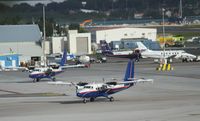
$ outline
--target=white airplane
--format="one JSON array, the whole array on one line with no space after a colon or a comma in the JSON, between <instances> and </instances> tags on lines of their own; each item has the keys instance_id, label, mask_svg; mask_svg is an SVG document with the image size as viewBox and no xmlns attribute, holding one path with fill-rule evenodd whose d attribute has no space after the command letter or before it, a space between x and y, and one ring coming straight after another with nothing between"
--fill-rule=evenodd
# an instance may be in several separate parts
<instances>
[{"instance_id":1,"label":"white airplane","mask_svg":"<svg viewBox=\"0 0 200 121\"><path fill-rule=\"evenodd\" d=\"M145 82L153 82L153 80L151 79L143 79L145 78L138 79L134 78L134 60L132 59L128 62L127 66L124 79L123 81L115 81L103 83L76 83L78 84L73 83L69 83L60 81L56 82L48 82L49 84L58 85L72 85L76 87L76 96L79 97L83 99L83 103L86 103L88 98L92 103L97 97L104 97L110 100L110 101L114 101L114 99L112 96L108 96L111 95L129 88L136 85L136 83Z\"/></svg>"},{"instance_id":2,"label":"white airplane","mask_svg":"<svg viewBox=\"0 0 200 121\"><path fill-rule=\"evenodd\" d=\"M196 56L189 53L187 53L183 50L167 50L163 51L162 49L162 51L158 50L159 51L154 51L149 49L141 42L137 42L138 47L137 50L138 48L141 52L141 56L144 58L148 58L163 59L161 58L170 59L174 58L177 59L182 59L183 62L192 61L193 61L197 58Z\"/></svg>"}]
</instances>

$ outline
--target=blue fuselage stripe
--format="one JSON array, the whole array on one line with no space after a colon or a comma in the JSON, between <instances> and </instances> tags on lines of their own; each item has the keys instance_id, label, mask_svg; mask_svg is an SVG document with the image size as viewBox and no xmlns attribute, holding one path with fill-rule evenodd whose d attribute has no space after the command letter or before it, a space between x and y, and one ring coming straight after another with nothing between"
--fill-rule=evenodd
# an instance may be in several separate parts
<instances>
[{"instance_id":1,"label":"blue fuselage stripe","mask_svg":"<svg viewBox=\"0 0 200 121\"><path fill-rule=\"evenodd\" d=\"M83 98L88 98L95 97L93 98L100 97L106 97L107 96L121 91L127 89L133 85L129 85L131 86L126 86L119 88L108 89L101 91L97 91L87 92L81 93L77 93L77 96Z\"/></svg>"}]
</instances>

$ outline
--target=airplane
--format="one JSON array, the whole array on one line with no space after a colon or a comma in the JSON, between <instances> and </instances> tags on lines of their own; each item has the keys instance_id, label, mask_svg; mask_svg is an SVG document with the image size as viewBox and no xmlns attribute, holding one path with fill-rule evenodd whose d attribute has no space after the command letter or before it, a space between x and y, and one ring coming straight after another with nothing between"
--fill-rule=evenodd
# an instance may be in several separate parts
<instances>
[{"instance_id":1,"label":"airplane","mask_svg":"<svg viewBox=\"0 0 200 121\"><path fill-rule=\"evenodd\" d=\"M189 53L187 53L183 50L164 50L166 51L160 50L156 50L156 51L148 49L142 42L136 42L138 46L137 50L138 48L141 52L141 56L144 58L148 58L163 59L161 58L170 59L174 58L177 59L182 59L182 62L194 61L197 57L196 56Z\"/></svg>"},{"instance_id":2,"label":"airplane","mask_svg":"<svg viewBox=\"0 0 200 121\"><path fill-rule=\"evenodd\" d=\"M138 60L139 62L140 54L140 53L136 51L135 52L132 50L117 51L112 51L110 47L106 41L105 40L101 40L100 43L102 53L101 51L101 53L107 56L112 57L127 58L135 58L137 62Z\"/></svg>"},{"instance_id":3,"label":"airplane","mask_svg":"<svg viewBox=\"0 0 200 121\"><path fill-rule=\"evenodd\" d=\"M48 84L59 85L72 85L76 87L76 96L83 99L83 103L86 103L88 100L89 98L90 102L96 101L94 100L99 97L104 97L108 99L110 102L114 101L114 99L111 95L116 93L127 89L131 87L136 85L136 83L145 82L153 82L153 79L146 79L142 78L140 79L134 78L135 74L134 67L135 69L134 63L134 59L130 59L127 65L127 66L125 74L123 81L115 81L103 83L89 83L81 82L76 84L76 83L71 82L71 83L59 81L55 82L48 82Z\"/></svg>"},{"instance_id":4,"label":"airplane","mask_svg":"<svg viewBox=\"0 0 200 121\"><path fill-rule=\"evenodd\" d=\"M41 79L46 78L50 79L54 81L55 81L56 78L55 77L56 75L61 73L63 72L62 65L63 67L66 61L66 50L64 50L63 56L61 60L60 65L58 68L52 68L51 66L43 67L36 68L31 71L29 75L30 76L28 77L33 79L33 82L39 82Z\"/></svg>"},{"instance_id":5,"label":"airplane","mask_svg":"<svg viewBox=\"0 0 200 121\"><path fill-rule=\"evenodd\" d=\"M63 55L63 56L59 64L60 65L54 64L46 66L48 67L43 67L35 68L31 71L28 72L30 72L29 77L30 78L34 79L33 80L33 82L38 82L42 79L44 78L51 79L53 81L57 80L56 79L55 76L65 71L64 70L64 69L73 68L81 68L88 67L88 65L84 64L69 65L65 65L67 57L67 53L65 48Z\"/></svg>"}]
</instances>

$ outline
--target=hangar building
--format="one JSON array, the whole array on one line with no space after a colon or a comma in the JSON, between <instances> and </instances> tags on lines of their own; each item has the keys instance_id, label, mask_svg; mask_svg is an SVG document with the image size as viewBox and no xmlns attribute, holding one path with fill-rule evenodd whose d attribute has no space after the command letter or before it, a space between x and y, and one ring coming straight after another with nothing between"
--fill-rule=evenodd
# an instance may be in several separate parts
<instances>
[{"instance_id":1,"label":"hangar building","mask_svg":"<svg viewBox=\"0 0 200 121\"><path fill-rule=\"evenodd\" d=\"M12 52L20 55L19 58L20 61L27 61L31 60L31 57L41 57L43 54L41 44L41 34L38 25L0 25L0 53L10 53L12 50Z\"/></svg>"},{"instance_id":2,"label":"hangar building","mask_svg":"<svg viewBox=\"0 0 200 121\"><path fill-rule=\"evenodd\" d=\"M97 30L96 33L96 41L99 45L101 39L102 40L106 40L108 44L109 43L112 41L117 41L125 39L126 39L143 38L154 41L156 41L157 34L157 30L156 29L148 28L116 28L112 29L102 30Z\"/></svg>"},{"instance_id":3,"label":"hangar building","mask_svg":"<svg viewBox=\"0 0 200 121\"><path fill-rule=\"evenodd\" d=\"M68 50L70 54L81 55L87 54L91 54L92 53L91 50L91 33L78 33L78 31L76 30L69 30L68 35Z\"/></svg>"}]
</instances>

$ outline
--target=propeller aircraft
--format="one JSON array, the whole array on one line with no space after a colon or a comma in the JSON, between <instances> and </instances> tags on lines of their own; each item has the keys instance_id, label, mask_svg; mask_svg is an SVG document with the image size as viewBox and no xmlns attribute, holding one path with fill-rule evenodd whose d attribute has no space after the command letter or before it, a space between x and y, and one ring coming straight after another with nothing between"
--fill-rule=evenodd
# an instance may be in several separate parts
<instances>
[{"instance_id":1,"label":"propeller aircraft","mask_svg":"<svg viewBox=\"0 0 200 121\"><path fill-rule=\"evenodd\" d=\"M153 82L153 79L143 79L145 78L138 79L134 78L134 59L130 59L130 61L128 62L125 74L123 81L115 81L103 83L85 83L81 82L76 84L76 83L71 82L71 83L59 81L55 82L48 82L49 84L58 85L72 85L76 87L76 96L81 98L83 99L83 103L86 103L88 100L89 98L90 102L96 101L94 100L99 97L103 97L107 98L110 102L114 101L114 99L111 95L119 92L130 88L131 87L136 85L136 83L145 82Z\"/></svg>"}]
</instances>

